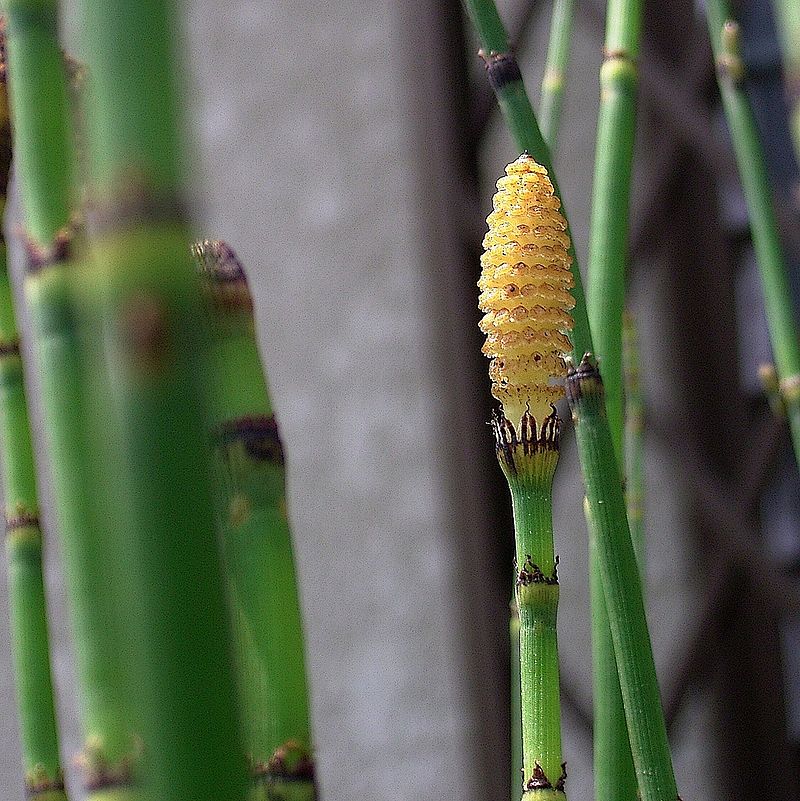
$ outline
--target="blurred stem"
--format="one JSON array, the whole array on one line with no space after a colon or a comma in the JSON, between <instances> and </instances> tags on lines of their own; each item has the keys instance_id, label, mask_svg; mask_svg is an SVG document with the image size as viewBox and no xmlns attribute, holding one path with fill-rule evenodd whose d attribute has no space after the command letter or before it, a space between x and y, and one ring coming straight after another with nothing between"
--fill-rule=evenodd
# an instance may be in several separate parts
<instances>
[{"instance_id":1,"label":"blurred stem","mask_svg":"<svg viewBox=\"0 0 800 801\"><path fill-rule=\"evenodd\" d=\"M556 153L556 146L562 115L562 110L574 12L574 0L554 0L551 22L550 35L541 90L539 113L542 134L552 154Z\"/></svg>"},{"instance_id":2,"label":"blurred stem","mask_svg":"<svg viewBox=\"0 0 800 801\"><path fill-rule=\"evenodd\" d=\"M188 249L189 235L184 213L183 172L188 160L182 137L183 86L176 48L180 38L178 4L161 0L84 0L81 25L88 72L86 130L93 203L89 263L74 286L92 370L90 386L96 459L114 503L107 511L113 521L118 544L126 555L131 596L130 635L135 640L133 670L144 750L148 795L160 801L242 801L246 795L247 770L240 729L228 599L217 536L206 417L208 336L199 281Z\"/></svg>"},{"instance_id":3,"label":"blurred stem","mask_svg":"<svg viewBox=\"0 0 800 801\"><path fill-rule=\"evenodd\" d=\"M626 513L603 403L603 386L595 360L587 355L578 368L571 370L567 380L567 395L576 429L576 438L586 486L586 514L590 529L590 539L601 579L612 636L629 735L640 795L643 801L675 801L677 793L642 596L640 576L627 524Z\"/></svg>"},{"instance_id":4,"label":"blurred stem","mask_svg":"<svg viewBox=\"0 0 800 801\"><path fill-rule=\"evenodd\" d=\"M0 457L2 476L12 651L25 785L29 799L65 799L54 699L42 561L42 537L31 430L28 416L18 329L8 268L6 242L0 231ZM11 133L5 74L0 84L0 218L5 209L11 158ZM3 19L0 36L5 36Z\"/></svg>"},{"instance_id":5,"label":"blurred stem","mask_svg":"<svg viewBox=\"0 0 800 801\"><path fill-rule=\"evenodd\" d=\"M782 395L789 420L796 459L800 465L800 347L786 265L781 245L762 145L744 86L745 68L741 57L739 28L727 0L707 0L707 16L712 46L717 65L718 84L733 143L750 218L753 245L760 271L768 327Z\"/></svg>"},{"instance_id":6,"label":"blurred stem","mask_svg":"<svg viewBox=\"0 0 800 801\"><path fill-rule=\"evenodd\" d=\"M70 290L74 244L70 226L72 159L64 62L57 38L57 4L49 0L10 0L6 2L8 65L16 160L22 196L27 254L27 271L24 287L31 318L33 342L40 372L45 429L50 450L57 520L61 539L75 644L84 744L81 758L86 790L96 798L125 800L133 796L136 749L126 670L127 649L118 629L117 584L109 567L108 531L96 513L98 486L87 459L88 446L82 353L75 328L75 313Z\"/></svg>"},{"instance_id":7,"label":"blurred stem","mask_svg":"<svg viewBox=\"0 0 800 801\"><path fill-rule=\"evenodd\" d=\"M286 507L284 454L258 349L252 303L245 272L231 248L221 241L202 241L192 248L199 265L211 321L210 373L213 377L210 414L215 454L220 523L232 596L239 613L236 636L246 693L245 721L248 725L247 746L254 780L281 799L291 791L293 799L312 801L316 798L302 619L291 536Z\"/></svg>"}]
</instances>

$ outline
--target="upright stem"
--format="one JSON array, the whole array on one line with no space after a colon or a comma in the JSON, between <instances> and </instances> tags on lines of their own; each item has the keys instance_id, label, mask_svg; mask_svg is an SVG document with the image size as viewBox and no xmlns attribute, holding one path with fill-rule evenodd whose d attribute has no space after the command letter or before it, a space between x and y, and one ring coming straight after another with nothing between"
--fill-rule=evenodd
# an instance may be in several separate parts
<instances>
[{"instance_id":1,"label":"upright stem","mask_svg":"<svg viewBox=\"0 0 800 801\"><path fill-rule=\"evenodd\" d=\"M241 741L227 597L217 537L208 445L206 351L208 340L199 283L187 245L189 237L181 194L186 160L180 128L181 70L173 49L180 39L176 4L162 0L84 0L82 26L87 63L87 142L90 164L92 211L91 261L75 286L82 329L94 368L91 387L95 434L94 453L115 503L108 510L127 561L134 612L130 633L135 642L136 676L148 791L153 798L174 801L241 801L246 795L246 763Z\"/></svg>"},{"instance_id":2,"label":"upright stem","mask_svg":"<svg viewBox=\"0 0 800 801\"><path fill-rule=\"evenodd\" d=\"M312 801L316 798L302 620L291 537L286 508L284 455L258 349L252 303L244 271L234 253L224 242L204 241L194 247L209 304L212 335L210 362L212 381L210 418L212 426L220 502L219 517L233 599L238 610L237 641L246 689L245 719L248 724L248 749L257 791L284 797L291 790L293 799Z\"/></svg>"},{"instance_id":3,"label":"upright stem","mask_svg":"<svg viewBox=\"0 0 800 801\"><path fill-rule=\"evenodd\" d=\"M505 416L494 419L498 458L508 481L513 503L517 564L516 600L519 611L520 636L521 714L524 778L523 799L563 799L566 775L561 746L561 728L557 634L557 612L559 591L552 525L552 480L558 460L558 437L560 424L555 416L546 419L538 438L533 418L526 414L522 419L520 437Z\"/></svg>"},{"instance_id":4,"label":"upright stem","mask_svg":"<svg viewBox=\"0 0 800 801\"><path fill-rule=\"evenodd\" d=\"M638 614L637 632L647 628L638 574L633 582L613 569L615 555L604 544L619 542L633 553L627 522L619 469L601 396L599 402L599 412L592 416L592 426L577 425L576 432L587 494L591 483L591 501L604 512L595 516L599 539L604 543L599 560L604 589L608 595L608 610L616 655L628 668L619 672L626 718L630 732L639 725L646 738L653 726L660 731L651 747L640 747L632 753L641 795L644 801L675 801L675 781L661 781L667 775L672 776L671 760L666 741L666 730L659 702L656 710L649 701L642 702L639 697L638 673L647 676L643 690L649 699L659 695L648 634L633 652L625 652L629 640L615 634L624 623L614 619L623 612ZM464 0L478 32L488 62L487 69L506 121L519 147L527 149L547 170L558 195L558 190L547 147L542 139L515 60L508 50L508 41L493 0ZM573 257L574 328L571 335L574 356L591 352L591 337L577 262ZM601 485L596 484L596 470L605 470ZM604 513L609 506L622 510L621 515ZM651 760L659 760L659 766L653 770ZM631 661L641 667L630 668Z\"/></svg>"},{"instance_id":5,"label":"upright stem","mask_svg":"<svg viewBox=\"0 0 800 801\"><path fill-rule=\"evenodd\" d=\"M623 317L623 371L625 408L624 455L626 508L632 541L644 587L646 550L644 516L645 489L644 448L644 408L640 378L640 361L638 337L635 322L632 315L628 313Z\"/></svg>"},{"instance_id":6,"label":"upright stem","mask_svg":"<svg viewBox=\"0 0 800 801\"><path fill-rule=\"evenodd\" d=\"M572 24L574 12L574 0L554 0L549 41L541 90L539 113L542 134L552 154L554 154L561 120L566 74L569 57Z\"/></svg>"},{"instance_id":7,"label":"upright stem","mask_svg":"<svg viewBox=\"0 0 800 801\"><path fill-rule=\"evenodd\" d=\"M600 73L600 96L590 230L587 304L595 351L603 369L607 415L617 462L621 466L623 429L622 384L622 314L625 298L625 267L627 260L630 191L636 116L637 68L641 11L641 0L608 0L604 57ZM595 796L599 801L609 798L636 799L636 784L625 722L614 654L595 551L590 548L594 689L594 750Z\"/></svg>"},{"instance_id":8,"label":"upright stem","mask_svg":"<svg viewBox=\"0 0 800 801\"><path fill-rule=\"evenodd\" d=\"M526 91L516 59L510 50L507 36L493 0L464 0L465 6L474 24L482 46L481 54L485 62L489 80L494 90L504 117L519 150L528 152L537 162L545 167L557 195L562 201L561 212L568 219L566 210L553 167L549 148L543 137ZM570 335L573 347L573 355L579 359L584 353L593 350L580 272L571 235L569 253L572 259L571 269L574 281L573 295L575 299L575 306L572 312L574 327Z\"/></svg>"},{"instance_id":9,"label":"upright stem","mask_svg":"<svg viewBox=\"0 0 800 801\"><path fill-rule=\"evenodd\" d=\"M118 580L109 566L108 530L97 510L97 497L101 486L87 460L88 428L84 392L84 362L75 326L75 311L69 287L74 273L72 233L70 227L72 159L63 58L57 41L57 4L52 0L10 0L6 3L11 111L14 126L15 150L24 211L27 267L24 289L31 316L34 345L41 377L44 422L50 451L57 521L62 544L74 639L85 747L81 756L86 791L104 799L131 799L137 748L126 669L128 650L119 629Z\"/></svg>"},{"instance_id":10,"label":"upright stem","mask_svg":"<svg viewBox=\"0 0 800 801\"><path fill-rule=\"evenodd\" d=\"M590 525L590 538L600 573L614 648L639 791L643 801L675 801L677 793L642 596L638 566L628 530L624 500L619 487L619 480L603 403L603 386L595 361L587 355L577 370L572 370L567 380L567 395L576 428L576 438L586 486L587 521Z\"/></svg>"},{"instance_id":11,"label":"upright stem","mask_svg":"<svg viewBox=\"0 0 800 801\"><path fill-rule=\"evenodd\" d=\"M744 89L745 69L741 56L739 28L727 0L708 0L707 16L712 45L717 65L718 84L733 143L750 218L753 244L761 276L768 327L782 395L789 419L796 459L800 465L800 346L786 267L777 226L763 150L748 98Z\"/></svg>"},{"instance_id":12,"label":"upright stem","mask_svg":"<svg viewBox=\"0 0 800 801\"><path fill-rule=\"evenodd\" d=\"M800 166L800 5L794 0L774 0L777 28L782 47L784 76L790 112L790 124L797 161Z\"/></svg>"},{"instance_id":13,"label":"upright stem","mask_svg":"<svg viewBox=\"0 0 800 801\"><path fill-rule=\"evenodd\" d=\"M65 799L54 699L42 563L42 542L31 430L28 417L19 339L11 285L8 272L6 242L0 230L0 451L2 471L12 646L25 783L28 799ZM0 217L5 209L11 157L11 133L4 65L0 79Z\"/></svg>"}]
</instances>

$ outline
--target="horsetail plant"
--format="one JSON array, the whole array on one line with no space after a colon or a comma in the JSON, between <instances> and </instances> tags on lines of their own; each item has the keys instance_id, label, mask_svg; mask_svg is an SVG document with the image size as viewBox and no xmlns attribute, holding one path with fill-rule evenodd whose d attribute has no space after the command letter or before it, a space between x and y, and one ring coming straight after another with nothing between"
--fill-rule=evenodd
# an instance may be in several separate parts
<instances>
[{"instance_id":1,"label":"horsetail plant","mask_svg":"<svg viewBox=\"0 0 800 801\"><path fill-rule=\"evenodd\" d=\"M571 403L588 502L599 546L596 550L609 616L633 758L641 797L645 801L674 801L677 795L642 598L641 587L627 522L620 474L612 442L602 393L597 394L589 411ZM507 37L493 0L464 0L478 33L489 78L504 116L518 147L525 149L548 170L556 197L559 193L547 146L542 138L514 57L509 51ZM574 306L572 314L575 323L571 333L573 364L586 353L594 384L599 384L599 372L591 358L592 344L579 270L571 244ZM584 374L573 371L572 398L579 397Z\"/></svg>"},{"instance_id":2,"label":"horsetail plant","mask_svg":"<svg viewBox=\"0 0 800 801\"><path fill-rule=\"evenodd\" d=\"M794 314L786 264L779 236L763 149L745 88L745 67L741 54L740 30L727 0L707 0L707 19L717 70L717 81L732 140L750 218L753 246L760 271L767 322L782 397L789 422L796 460L800 463L800 342Z\"/></svg>"},{"instance_id":3,"label":"horsetail plant","mask_svg":"<svg viewBox=\"0 0 800 801\"><path fill-rule=\"evenodd\" d=\"M621 477L623 463L622 317L625 300L625 276L627 259L631 179L636 122L637 66L641 21L641 0L608 0L604 60L600 70L600 104L598 118L588 257L587 305L595 353L602 366L608 422ZM596 551L593 547L590 551L590 592L592 615L595 797L600 800L612 797L635 801L637 790L614 653Z\"/></svg>"},{"instance_id":4,"label":"horsetail plant","mask_svg":"<svg viewBox=\"0 0 800 801\"><path fill-rule=\"evenodd\" d=\"M555 152L562 114L566 75L569 56L574 9L574 0L554 0L548 46L542 83L539 110L539 117L542 134L551 152Z\"/></svg>"},{"instance_id":5,"label":"horsetail plant","mask_svg":"<svg viewBox=\"0 0 800 801\"><path fill-rule=\"evenodd\" d=\"M605 410L603 386L597 363L590 353L585 355L579 366L571 364L566 384L566 392L576 430L576 439L586 487L585 507L590 537L590 552L598 564L610 627L640 797L645 801L676 801L677 792L645 612L638 566L627 524L626 511Z\"/></svg>"},{"instance_id":6,"label":"horsetail plant","mask_svg":"<svg viewBox=\"0 0 800 801\"><path fill-rule=\"evenodd\" d=\"M182 191L187 155L182 138L180 110L181 72L175 52L176 4L165 0L84 0L82 8L87 64L87 143L90 183L90 261L76 285L80 316L95 368L92 384L96 458L109 483L114 505L108 510L128 560L130 586L136 615L131 621L144 758L145 788L150 798L177 801L240 801L246 796L247 768L241 737L227 595L217 537L206 418L208 331L204 319L200 282L191 257Z\"/></svg>"},{"instance_id":7,"label":"horsetail plant","mask_svg":"<svg viewBox=\"0 0 800 801\"><path fill-rule=\"evenodd\" d=\"M56 516L69 598L77 668L84 746L81 756L85 791L95 799L126 801L135 797L134 784L138 749L126 671L127 647L121 634L116 581L109 567L108 529L95 504L100 486L86 457L89 450L88 423L84 392L86 368L75 322L76 312L72 296L75 245L71 214L73 195L73 165L63 58L57 40L57 4L49 0L10 0L6 1L8 65L16 167L20 182L25 225L26 270L24 292L31 318L33 344L40 375L44 423L51 461Z\"/></svg>"},{"instance_id":8,"label":"horsetail plant","mask_svg":"<svg viewBox=\"0 0 800 801\"><path fill-rule=\"evenodd\" d=\"M567 371L563 357L572 348L566 333L572 326L573 299L568 290L572 284L566 225L545 169L525 154L506 168L506 176L500 179L484 243L479 306L485 314L480 325L487 337L483 352L491 358L492 393L503 407L493 420L498 459L510 486L514 516L516 547L516 600L520 627L519 636L523 765L523 790L526 797L563 797L566 772L562 754L556 617L559 591L552 527L552 482L559 455L560 423L553 404L564 390L555 381Z\"/></svg>"},{"instance_id":9,"label":"horsetail plant","mask_svg":"<svg viewBox=\"0 0 800 801\"><path fill-rule=\"evenodd\" d=\"M251 774L255 782L254 798L312 801L316 799L302 621L291 538L286 508L284 454L258 350L252 301L244 269L231 248L223 242L205 240L192 247L200 268L208 304L212 336L210 358L213 380L209 413L218 482L220 526L233 604L239 613L236 634L245 691L245 717Z\"/></svg>"},{"instance_id":10,"label":"horsetail plant","mask_svg":"<svg viewBox=\"0 0 800 801\"><path fill-rule=\"evenodd\" d=\"M65 801L51 668L42 560L42 537L31 430L27 409L19 336L7 261L7 245L0 230L0 453L1 457L12 646L26 796L37 801ZM5 19L0 20L0 215L5 209L12 150L5 64Z\"/></svg>"}]
</instances>

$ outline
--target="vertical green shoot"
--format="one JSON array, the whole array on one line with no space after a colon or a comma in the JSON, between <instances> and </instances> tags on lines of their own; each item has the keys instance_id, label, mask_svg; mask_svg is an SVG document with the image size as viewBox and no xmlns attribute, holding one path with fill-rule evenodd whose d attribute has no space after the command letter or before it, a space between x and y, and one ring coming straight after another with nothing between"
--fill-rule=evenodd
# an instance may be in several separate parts
<instances>
[{"instance_id":1,"label":"vertical green shoot","mask_svg":"<svg viewBox=\"0 0 800 801\"><path fill-rule=\"evenodd\" d=\"M590 529L590 544L600 576L612 636L630 743L641 798L645 801L676 801L677 792L642 595L639 571L627 524L626 511L603 400L603 386L596 363L588 354L577 369L572 369L567 380L567 395L576 429L576 439L586 487L586 514Z\"/></svg>"},{"instance_id":2,"label":"vertical green shoot","mask_svg":"<svg viewBox=\"0 0 800 801\"><path fill-rule=\"evenodd\" d=\"M312 801L316 798L302 620L291 537L286 508L284 454L257 345L253 306L244 270L231 248L221 241L203 241L192 248L199 263L211 322L210 374L212 385L210 415L215 455L220 528L232 598L239 615L236 636L246 694L244 716L248 732L247 744L256 797L271 793L282 799L289 791L297 801Z\"/></svg>"},{"instance_id":3,"label":"vertical green shoot","mask_svg":"<svg viewBox=\"0 0 800 801\"><path fill-rule=\"evenodd\" d=\"M749 102L744 88L745 68L741 55L739 28L727 0L708 0L707 17L713 52L716 60L718 84L732 139L749 213L753 245L760 272L769 333L782 396L789 421L796 459L800 465L800 342L792 302L786 265L780 241L763 149Z\"/></svg>"},{"instance_id":4,"label":"vertical green shoot","mask_svg":"<svg viewBox=\"0 0 800 801\"><path fill-rule=\"evenodd\" d=\"M15 156L22 194L27 262L24 290L31 317L33 343L41 378L44 423L51 459L57 521L66 576L76 657L84 747L79 760L83 768L84 789L95 798L123 800L133 798L138 748L131 710L126 668L127 642L120 634L117 582L109 564L109 542L96 506L98 486L88 460L88 428L84 395L85 373L75 325L75 311L70 289L74 266L74 233L71 227L73 163L64 62L57 38L58 22L55 0L8 0L6 4L8 65Z\"/></svg>"},{"instance_id":5,"label":"vertical green shoot","mask_svg":"<svg viewBox=\"0 0 800 801\"><path fill-rule=\"evenodd\" d=\"M28 799L55 801L65 798L61 764L51 669L44 581L42 569L42 541L31 430L28 416L19 338L12 289L8 272L6 241L0 231L0 448L2 471L12 649L25 786ZM5 62L0 79L0 218L5 208L12 149ZM5 24L2 19L0 36L5 37Z\"/></svg>"},{"instance_id":6,"label":"vertical green shoot","mask_svg":"<svg viewBox=\"0 0 800 801\"><path fill-rule=\"evenodd\" d=\"M625 299L625 268L627 260L630 192L636 118L637 66L641 20L641 0L608 0L604 60L600 73L600 96L590 228L587 304L595 351L602 366L609 427L618 464L622 464L623 413L622 402L622 316ZM594 749L595 797L602 801L610 796L633 801L636 797L636 784L622 705L613 646L604 605L602 583L594 548L590 548L594 689Z\"/></svg>"}]
</instances>

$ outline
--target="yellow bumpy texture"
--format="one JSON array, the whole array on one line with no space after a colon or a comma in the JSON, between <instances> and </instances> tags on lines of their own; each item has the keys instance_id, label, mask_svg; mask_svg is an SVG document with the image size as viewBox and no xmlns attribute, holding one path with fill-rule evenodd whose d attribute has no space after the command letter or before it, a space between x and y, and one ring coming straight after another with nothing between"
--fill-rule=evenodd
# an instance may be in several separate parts
<instances>
[{"instance_id":1,"label":"yellow bumpy texture","mask_svg":"<svg viewBox=\"0 0 800 801\"><path fill-rule=\"evenodd\" d=\"M546 170L526 153L506 167L506 175L499 179L493 202L494 210L487 219L489 229L483 241L485 251L481 259L479 309L485 313L479 327L488 336L482 350L491 360L489 372L492 383L492 393L502 404L505 415L519 431L519 421L527 409L539 425L550 412L550 405L563 395L563 379L566 374L565 356L573 349L567 335L574 325L570 312L575 303L569 291L573 284L567 226Z\"/></svg>"}]
</instances>

